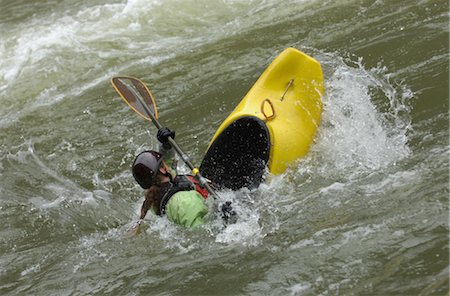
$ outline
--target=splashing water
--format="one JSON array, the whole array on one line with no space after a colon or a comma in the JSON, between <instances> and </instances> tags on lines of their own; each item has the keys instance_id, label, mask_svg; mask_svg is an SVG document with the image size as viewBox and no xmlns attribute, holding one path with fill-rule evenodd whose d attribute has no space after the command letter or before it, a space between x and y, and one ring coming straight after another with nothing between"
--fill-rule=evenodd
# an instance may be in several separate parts
<instances>
[{"instance_id":1,"label":"splashing water","mask_svg":"<svg viewBox=\"0 0 450 296\"><path fill-rule=\"evenodd\" d=\"M301 174L306 170L312 170L324 177L331 177L336 175L345 176L349 179L356 177L362 173L368 173L387 166L403 159L410 154L407 135L411 128L408 101L414 94L404 85L393 85L390 81L390 75L385 67L380 66L374 69L365 69L361 58L356 62L342 58L334 54L323 55L324 60L321 60L325 73L326 94L324 98L324 108L321 127L310 153L300 164L297 173ZM381 111L378 105L388 106ZM378 94L377 98L374 94Z\"/></svg>"}]
</instances>

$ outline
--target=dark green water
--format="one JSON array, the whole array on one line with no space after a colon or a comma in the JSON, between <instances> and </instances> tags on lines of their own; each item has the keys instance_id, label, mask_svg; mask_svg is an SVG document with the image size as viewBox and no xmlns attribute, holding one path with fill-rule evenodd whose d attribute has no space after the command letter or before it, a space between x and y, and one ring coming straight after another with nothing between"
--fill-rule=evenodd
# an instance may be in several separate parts
<instances>
[{"instance_id":1,"label":"dark green water","mask_svg":"<svg viewBox=\"0 0 450 296\"><path fill-rule=\"evenodd\" d=\"M1 1L0 6L0 232L0 295L449 295L449 1L358 1L292 0L108 1ZM143 194L130 175L130 165L136 153L147 148L156 148L155 131L121 102L108 82L113 75L135 75L148 83L157 101L162 123L176 130L178 143L199 163L214 132L277 54L291 45L318 59L324 70L326 89L322 122L312 151L284 174L275 177L254 192L222 192L223 197L233 200L241 216L237 224L225 229L212 213L208 225L196 230L184 230L161 218L150 217L144 234L130 240L122 235L137 217Z\"/></svg>"}]
</instances>

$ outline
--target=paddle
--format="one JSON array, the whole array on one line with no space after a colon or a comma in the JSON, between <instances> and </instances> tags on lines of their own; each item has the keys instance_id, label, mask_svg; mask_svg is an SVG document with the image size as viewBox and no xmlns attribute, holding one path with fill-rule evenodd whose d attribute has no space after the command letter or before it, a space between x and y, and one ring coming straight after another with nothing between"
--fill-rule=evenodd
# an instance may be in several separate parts
<instances>
[{"instance_id":1,"label":"paddle","mask_svg":"<svg viewBox=\"0 0 450 296\"><path fill-rule=\"evenodd\" d=\"M158 113L154 99L150 91L147 87L141 80L131 77L122 76L120 77L113 77L111 80L113 87L120 96L133 110L146 120L152 121L155 126L159 129L163 126L158 122ZM190 168L192 173L197 179L202 187L206 188L208 191L214 198L219 198L215 192L211 187L208 182L201 174L198 168L197 168L190 162L189 158L181 149L172 137L168 137L169 142L186 165Z\"/></svg>"}]
</instances>

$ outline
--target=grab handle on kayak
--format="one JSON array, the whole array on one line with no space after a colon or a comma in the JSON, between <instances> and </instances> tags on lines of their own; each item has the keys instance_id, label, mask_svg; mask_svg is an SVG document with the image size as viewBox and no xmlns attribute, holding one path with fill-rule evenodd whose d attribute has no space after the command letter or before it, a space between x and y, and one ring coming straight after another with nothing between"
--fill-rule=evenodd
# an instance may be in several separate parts
<instances>
[{"instance_id":1,"label":"grab handle on kayak","mask_svg":"<svg viewBox=\"0 0 450 296\"><path fill-rule=\"evenodd\" d=\"M267 98L266 99L262 101L261 108L261 112L267 121L272 120L274 117L275 119L276 113L274 107L271 101ZM265 112L269 111L270 112L269 115ZM270 107L270 111L268 107L265 106L269 106Z\"/></svg>"}]
</instances>

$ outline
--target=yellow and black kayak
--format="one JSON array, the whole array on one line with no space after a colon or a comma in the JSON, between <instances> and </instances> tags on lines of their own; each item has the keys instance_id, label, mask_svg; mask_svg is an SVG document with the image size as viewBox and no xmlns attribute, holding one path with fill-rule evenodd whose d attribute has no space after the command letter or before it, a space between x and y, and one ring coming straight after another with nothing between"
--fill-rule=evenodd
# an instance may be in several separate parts
<instances>
[{"instance_id":1,"label":"yellow and black kayak","mask_svg":"<svg viewBox=\"0 0 450 296\"><path fill-rule=\"evenodd\" d=\"M324 93L324 86L322 70L319 62L298 50L293 48L287 48L273 61L230 115L220 125L208 147L207 152L201 163L200 170L204 176L220 186L235 190L244 187L255 188L262 182L267 167L270 173L275 174L283 173L290 164L307 153L315 135L320 122L322 110L322 103L321 99Z\"/></svg>"}]
</instances>

